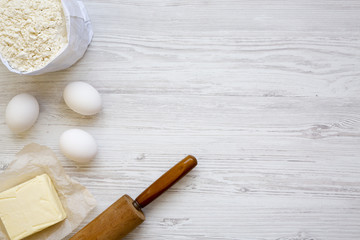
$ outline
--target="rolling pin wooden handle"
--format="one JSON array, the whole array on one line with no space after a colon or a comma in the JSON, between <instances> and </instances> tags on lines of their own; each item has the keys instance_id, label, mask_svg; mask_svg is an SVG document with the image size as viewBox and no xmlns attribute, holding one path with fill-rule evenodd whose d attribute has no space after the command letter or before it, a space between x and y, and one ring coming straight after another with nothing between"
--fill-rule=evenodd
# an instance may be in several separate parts
<instances>
[{"instance_id":1,"label":"rolling pin wooden handle","mask_svg":"<svg viewBox=\"0 0 360 240\"><path fill-rule=\"evenodd\" d=\"M197 165L197 160L194 156L189 155L169 170L164 174L150 186L138 196L134 202L134 206L138 208L143 208L145 207L172 186L189 172Z\"/></svg>"}]
</instances>

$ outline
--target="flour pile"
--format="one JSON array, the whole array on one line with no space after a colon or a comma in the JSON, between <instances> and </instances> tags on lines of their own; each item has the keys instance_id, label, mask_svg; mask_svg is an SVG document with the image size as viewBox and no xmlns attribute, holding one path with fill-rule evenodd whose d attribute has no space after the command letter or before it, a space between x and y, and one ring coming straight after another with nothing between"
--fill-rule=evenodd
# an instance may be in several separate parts
<instances>
[{"instance_id":1,"label":"flour pile","mask_svg":"<svg viewBox=\"0 0 360 240\"><path fill-rule=\"evenodd\" d=\"M51 61L68 42L67 36L66 23L62 5L60 0L0 0L0 54L7 60L11 67L22 72L30 72L41 68Z\"/></svg>"}]
</instances>

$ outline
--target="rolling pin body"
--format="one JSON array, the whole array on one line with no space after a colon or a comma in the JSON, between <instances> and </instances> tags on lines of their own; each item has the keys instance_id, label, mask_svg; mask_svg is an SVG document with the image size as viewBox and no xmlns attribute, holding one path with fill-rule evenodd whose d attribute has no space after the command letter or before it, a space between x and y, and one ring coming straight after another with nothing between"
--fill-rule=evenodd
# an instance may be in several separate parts
<instances>
[{"instance_id":1,"label":"rolling pin body","mask_svg":"<svg viewBox=\"0 0 360 240\"><path fill-rule=\"evenodd\" d=\"M102 240L117 239L121 239L143 222L146 219L142 211L135 208L133 205L134 200L129 197L128 195L124 195L101 214L71 238L71 240Z\"/></svg>"},{"instance_id":2,"label":"rolling pin body","mask_svg":"<svg viewBox=\"0 0 360 240\"><path fill-rule=\"evenodd\" d=\"M70 240L118 240L124 237L144 221L145 217L141 209L145 207L178 181L189 172L197 165L197 161L195 157L189 155L174 166L137 197L135 201L127 195L123 196L96 218L73 236Z\"/></svg>"}]
</instances>

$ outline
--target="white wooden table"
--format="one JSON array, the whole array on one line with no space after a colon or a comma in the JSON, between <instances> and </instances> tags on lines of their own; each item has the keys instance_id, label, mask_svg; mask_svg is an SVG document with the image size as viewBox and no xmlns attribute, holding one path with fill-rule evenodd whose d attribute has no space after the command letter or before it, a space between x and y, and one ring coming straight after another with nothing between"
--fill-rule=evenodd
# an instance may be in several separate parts
<instances>
[{"instance_id":1,"label":"white wooden table","mask_svg":"<svg viewBox=\"0 0 360 240\"><path fill-rule=\"evenodd\" d=\"M84 58L69 70L35 77L16 76L0 66L0 168L4 169L22 147L31 142L47 145L57 153L68 174L87 186L98 201L98 206L86 220L83 226L126 192L134 198L153 181L175 163L188 154L194 154L199 160L198 167L162 197L145 209L147 221L125 239L167 240L171 239L282 240L359 240L360 234L360 2L356 0L283 1L273 0L172 1L168 0L85 0L95 31L94 39ZM4 123L5 106L13 96L22 92L29 92L37 97L41 105L41 112L38 122L26 135L14 136ZM98 141L99 154L91 164L79 167L61 155L58 144L58 137L65 129L79 127L92 133ZM104 110L96 117L81 117L67 108L62 98L62 90L70 81L84 81L90 83L101 92L104 102Z\"/></svg>"}]
</instances>

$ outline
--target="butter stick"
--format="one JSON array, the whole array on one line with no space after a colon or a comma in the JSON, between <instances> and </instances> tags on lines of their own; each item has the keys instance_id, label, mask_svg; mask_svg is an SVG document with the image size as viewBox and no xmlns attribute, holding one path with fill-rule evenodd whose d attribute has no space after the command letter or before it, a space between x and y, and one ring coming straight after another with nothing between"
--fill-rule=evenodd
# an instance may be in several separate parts
<instances>
[{"instance_id":1,"label":"butter stick","mask_svg":"<svg viewBox=\"0 0 360 240\"><path fill-rule=\"evenodd\" d=\"M66 218L66 214L50 178L47 174L43 174L5 191L0 194L0 217L11 240L19 240L31 235L57 223L65 219Z\"/></svg>"}]
</instances>

